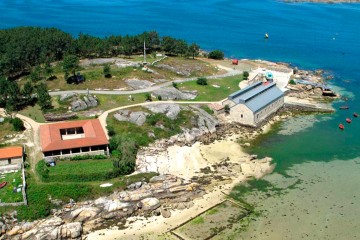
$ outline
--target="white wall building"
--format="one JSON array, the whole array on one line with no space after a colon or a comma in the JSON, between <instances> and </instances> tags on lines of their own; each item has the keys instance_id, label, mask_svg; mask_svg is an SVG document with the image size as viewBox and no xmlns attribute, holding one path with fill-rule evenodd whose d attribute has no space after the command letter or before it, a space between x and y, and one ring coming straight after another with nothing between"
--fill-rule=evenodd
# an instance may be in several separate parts
<instances>
[{"instance_id":1,"label":"white wall building","mask_svg":"<svg viewBox=\"0 0 360 240\"><path fill-rule=\"evenodd\" d=\"M238 122L242 124L252 126L256 126L259 124L269 116L283 106L284 102L284 93L278 88L274 82L272 83L268 82L264 83L260 82L255 82L247 87L234 93L229 96L227 100L223 102L224 107L226 105L230 106L230 111L229 118L233 121Z\"/></svg>"}]
</instances>

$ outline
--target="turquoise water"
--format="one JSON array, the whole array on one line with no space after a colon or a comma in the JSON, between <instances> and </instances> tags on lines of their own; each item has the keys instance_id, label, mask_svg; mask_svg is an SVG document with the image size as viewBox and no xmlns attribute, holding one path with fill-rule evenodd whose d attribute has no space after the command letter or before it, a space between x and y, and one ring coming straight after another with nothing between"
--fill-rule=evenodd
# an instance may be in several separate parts
<instances>
[{"instance_id":1,"label":"turquoise water","mask_svg":"<svg viewBox=\"0 0 360 240\"><path fill-rule=\"evenodd\" d=\"M315 194L305 194L308 204L342 187L338 183L352 182L345 188L347 194L330 194L331 200L339 204L344 201L342 197L356 190L358 164L354 161L360 154L360 119L355 119L350 125L346 124L346 131L339 131L337 126L355 111L360 112L359 88L360 80L360 4L320 4L304 3L288 4L273 0L234 1L228 0L186 0L176 1L154 0L85 0L1 0L0 5L0 28L6 28L25 25L49 27L56 27L75 35L81 32L99 36L140 33L147 30L156 30L162 35L170 35L199 43L205 49L223 49L228 57L247 58L258 58L276 61L289 62L299 67L312 69L321 68L336 76L330 83L342 88L341 93L352 96L348 104L352 109L348 111L339 111L330 115L319 115L309 119L300 116L296 121L282 124L280 132L276 132L265 138L251 150L262 156L272 156L277 165L274 173L267 178L275 184L278 184L277 176L287 175L295 179L312 179L317 174L313 170L331 169L323 174L332 181L326 191ZM269 216L274 216L274 226L271 230L278 233L267 239L293 239L287 233L275 230L281 227L281 220L275 217L275 212L282 212L275 206L279 201L269 201L265 198L256 202L257 206L269 209ZM351 214L343 216L344 220L337 218L340 214L334 214L323 210L318 213L322 216L329 215L333 221L344 230L357 231L348 222L354 218ZM302 201L297 188L282 196L284 204L291 203L300 206ZM303 192L315 192L327 181L316 181L312 185L300 185ZM264 231L267 219L260 219L249 226L253 230ZM323 226L322 231L329 234L328 226L320 218L314 220L318 226ZM312 239L332 239L326 234L319 236L315 234ZM358 199L352 206L356 213L360 208ZM292 135L284 134L287 129L298 129ZM294 218L304 219L300 212L294 212ZM343 177L349 170L353 170L350 178ZM262 37L267 31L271 37L267 40ZM348 239L334 234L333 239ZM343 102L337 102L333 104L337 108ZM300 234L293 238L308 238ZM307 231L317 231L308 226ZM360 234L355 234L348 238L354 238ZM311 125L303 124L310 121ZM329 171L335 168L339 171ZM296 202L294 196L300 199ZM290 211L285 206L284 211Z\"/></svg>"}]
</instances>

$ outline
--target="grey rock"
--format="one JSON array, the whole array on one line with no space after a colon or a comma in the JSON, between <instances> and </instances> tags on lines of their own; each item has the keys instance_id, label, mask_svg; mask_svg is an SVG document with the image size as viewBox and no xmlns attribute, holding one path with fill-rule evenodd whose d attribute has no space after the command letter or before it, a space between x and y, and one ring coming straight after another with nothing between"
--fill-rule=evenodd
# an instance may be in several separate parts
<instances>
[{"instance_id":1,"label":"grey rock","mask_svg":"<svg viewBox=\"0 0 360 240\"><path fill-rule=\"evenodd\" d=\"M151 178L150 178L149 182L151 183L155 183L164 182L166 179L166 175L158 175L160 176L155 176Z\"/></svg>"},{"instance_id":2,"label":"grey rock","mask_svg":"<svg viewBox=\"0 0 360 240\"><path fill-rule=\"evenodd\" d=\"M66 94L62 94L60 97L60 101L64 101L69 99L77 95L75 94L77 93L64 93Z\"/></svg>"},{"instance_id":3,"label":"grey rock","mask_svg":"<svg viewBox=\"0 0 360 240\"><path fill-rule=\"evenodd\" d=\"M87 109L87 103L86 105L85 101L79 99L71 103L71 110L74 111L81 111Z\"/></svg>"},{"instance_id":4,"label":"grey rock","mask_svg":"<svg viewBox=\"0 0 360 240\"><path fill-rule=\"evenodd\" d=\"M130 79L126 80L125 79L125 83L133 89L135 90L140 89L144 89L152 86L153 84L154 86L154 83L147 80Z\"/></svg>"},{"instance_id":5,"label":"grey rock","mask_svg":"<svg viewBox=\"0 0 360 240\"><path fill-rule=\"evenodd\" d=\"M74 239L80 237L82 232L82 226L80 222L74 222L72 223L68 223L61 226L60 233L61 238L68 239Z\"/></svg>"},{"instance_id":6,"label":"grey rock","mask_svg":"<svg viewBox=\"0 0 360 240\"><path fill-rule=\"evenodd\" d=\"M158 96L160 95L161 96L163 100L190 100L195 99L197 95L197 91L184 91L182 92L177 89L172 87L167 87L169 88L161 88L153 91L152 94L153 95Z\"/></svg>"},{"instance_id":7,"label":"grey rock","mask_svg":"<svg viewBox=\"0 0 360 240\"><path fill-rule=\"evenodd\" d=\"M161 209L161 215L165 218L170 218L171 217L171 213L169 209Z\"/></svg>"},{"instance_id":8,"label":"grey rock","mask_svg":"<svg viewBox=\"0 0 360 240\"><path fill-rule=\"evenodd\" d=\"M176 119L181 109L179 105L177 104L161 103L159 104L154 104L145 106L145 108L149 109L152 112L157 113L161 113L165 114L168 118L173 120Z\"/></svg>"},{"instance_id":9,"label":"grey rock","mask_svg":"<svg viewBox=\"0 0 360 240\"><path fill-rule=\"evenodd\" d=\"M160 205L160 201L156 198L146 198L142 200L141 201L142 205L142 209L146 211L151 210L157 209Z\"/></svg>"},{"instance_id":10,"label":"grey rock","mask_svg":"<svg viewBox=\"0 0 360 240\"><path fill-rule=\"evenodd\" d=\"M142 126L146 121L146 117L150 114L141 111L135 112L131 112L128 110L119 110L115 115L114 113L114 118L118 120L119 121L127 121L135 124L139 126Z\"/></svg>"}]
</instances>

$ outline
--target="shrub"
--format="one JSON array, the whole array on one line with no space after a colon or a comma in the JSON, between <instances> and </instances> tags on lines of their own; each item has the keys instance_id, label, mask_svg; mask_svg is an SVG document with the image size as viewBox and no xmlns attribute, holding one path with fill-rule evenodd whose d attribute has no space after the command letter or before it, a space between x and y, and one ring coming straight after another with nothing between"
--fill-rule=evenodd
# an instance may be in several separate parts
<instances>
[{"instance_id":1,"label":"shrub","mask_svg":"<svg viewBox=\"0 0 360 240\"><path fill-rule=\"evenodd\" d=\"M172 82L172 86L177 89L178 89L178 84L176 82Z\"/></svg>"},{"instance_id":2,"label":"shrub","mask_svg":"<svg viewBox=\"0 0 360 240\"><path fill-rule=\"evenodd\" d=\"M105 64L103 68L103 73L105 78L110 78L112 77L111 73L111 69L110 64Z\"/></svg>"},{"instance_id":3,"label":"shrub","mask_svg":"<svg viewBox=\"0 0 360 240\"><path fill-rule=\"evenodd\" d=\"M46 181L49 177L49 170L44 160L39 161L36 165L36 170L38 174L42 180L42 181Z\"/></svg>"},{"instance_id":4,"label":"shrub","mask_svg":"<svg viewBox=\"0 0 360 240\"><path fill-rule=\"evenodd\" d=\"M110 137L115 135L115 131L113 127L111 126L107 126L106 129L107 127L108 134Z\"/></svg>"},{"instance_id":5,"label":"shrub","mask_svg":"<svg viewBox=\"0 0 360 240\"><path fill-rule=\"evenodd\" d=\"M201 77L197 79L196 83L199 85L207 85L207 79L203 77Z\"/></svg>"},{"instance_id":6,"label":"shrub","mask_svg":"<svg viewBox=\"0 0 360 240\"><path fill-rule=\"evenodd\" d=\"M215 51L211 51L208 55L208 58L213 59L220 60L224 59L224 53L220 50L213 50Z\"/></svg>"},{"instance_id":7,"label":"shrub","mask_svg":"<svg viewBox=\"0 0 360 240\"><path fill-rule=\"evenodd\" d=\"M19 118L15 117L17 118L12 119L11 122L14 130L17 131L23 131L25 129L23 121Z\"/></svg>"},{"instance_id":8,"label":"shrub","mask_svg":"<svg viewBox=\"0 0 360 240\"><path fill-rule=\"evenodd\" d=\"M90 155L86 154L88 155L82 155L74 156L68 159L71 161L88 160L97 160L106 159L108 158L104 155Z\"/></svg>"},{"instance_id":9,"label":"shrub","mask_svg":"<svg viewBox=\"0 0 360 240\"><path fill-rule=\"evenodd\" d=\"M243 79L246 80L247 80L249 76L249 72L245 71L243 73Z\"/></svg>"},{"instance_id":10,"label":"shrub","mask_svg":"<svg viewBox=\"0 0 360 240\"><path fill-rule=\"evenodd\" d=\"M227 114L228 113L230 112L230 108L229 105L225 105L224 110Z\"/></svg>"},{"instance_id":11,"label":"shrub","mask_svg":"<svg viewBox=\"0 0 360 240\"><path fill-rule=\"evenodd\" d=\"M150 93L146 93L145 97L145 101L152 101L152 98Z\"/></svg>"},{"instance_id":12,"label":"shrub","mask_svg":"<svg viewBox=\"0 0 360 240\"><path fill-rule=\"evenodd\" d=\"M295 83L294 79L291 79L289 82L289 84L294 85L296 85L296 81Z\"/></svg>"},{"instance_id":13,"label":"shrub","mask_svg":"<svg viewBox=\"0 0 360 240\"><path fill-rule=\"evenodd\" d=\"M160 102L162 100L162 96L160 95L159 94L157 98Z\"/></svg>"}]
</instances>

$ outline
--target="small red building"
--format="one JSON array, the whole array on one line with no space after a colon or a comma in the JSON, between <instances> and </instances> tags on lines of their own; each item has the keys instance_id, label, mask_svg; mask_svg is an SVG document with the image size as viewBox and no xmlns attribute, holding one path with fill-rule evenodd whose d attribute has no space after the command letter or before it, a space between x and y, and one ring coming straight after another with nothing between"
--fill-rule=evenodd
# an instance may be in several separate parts
<instances>
[{"instance_id":1,"label":"small red building","mask_svg":"<svg viewBox=\"0 0 360 240\"><path fill-rule=\"evenodd\" d=\"M238 60L237 59L233 59L232 62L233 65L238 65Z\"/></svg>"}]
</instances>

